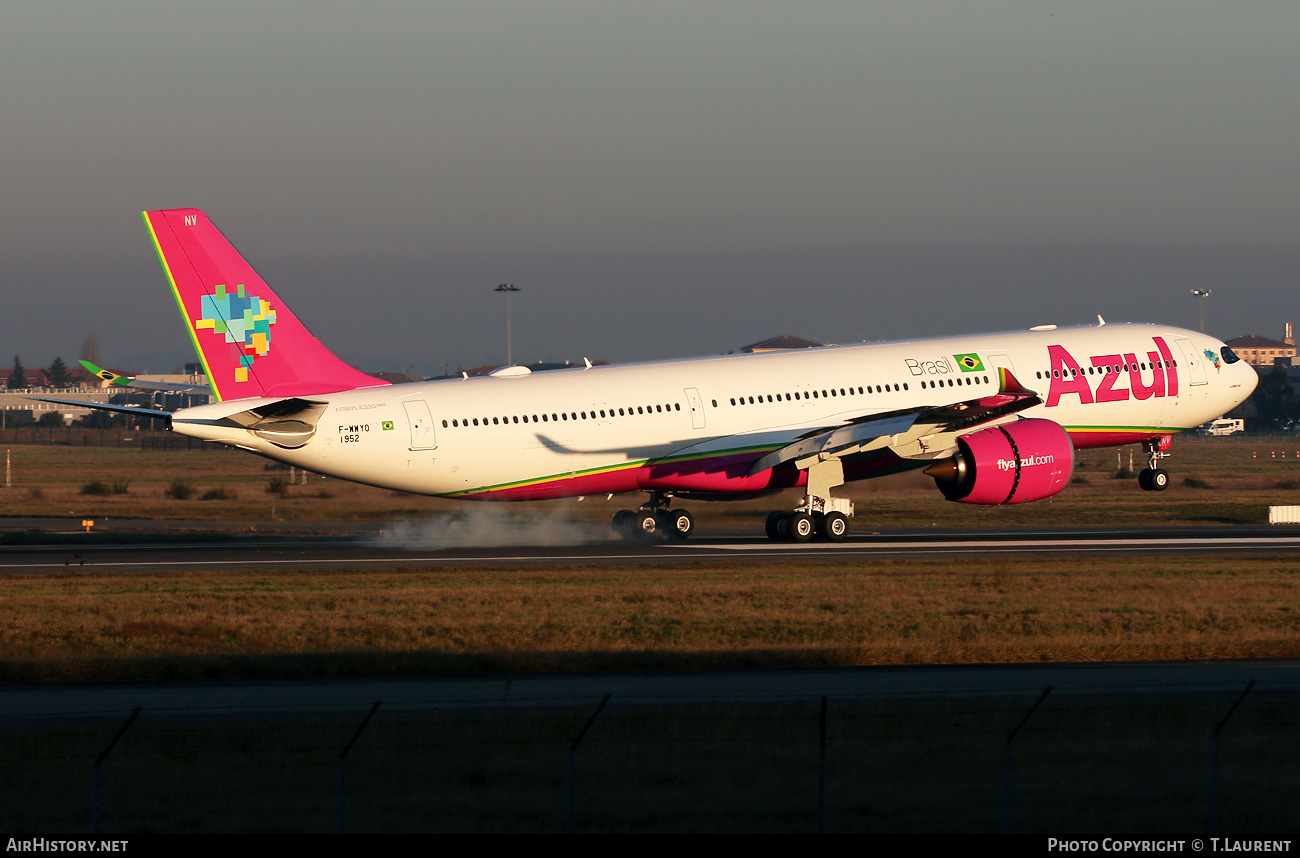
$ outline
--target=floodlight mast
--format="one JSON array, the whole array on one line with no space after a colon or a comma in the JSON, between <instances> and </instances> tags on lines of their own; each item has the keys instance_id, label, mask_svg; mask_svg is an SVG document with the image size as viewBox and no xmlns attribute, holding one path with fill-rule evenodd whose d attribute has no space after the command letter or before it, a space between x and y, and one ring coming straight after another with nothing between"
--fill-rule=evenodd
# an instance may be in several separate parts
<instances>
[{"instance_id":1,"label":"floodlight mast","mask_svg":"<svg viewBox=\"0 0 1300 858\"><path fill-rule=\"evenodd\" d=\"M512 351L511 306L511 298L514 292L521 291L521 288L511 283L502 283L497 286L494 291L506 294L507 322L507 366L513 366Z\"/></svg>"},{"instance_id":2,"label":"floodlight mast","mask_svg":"<svg viewBox=\"0 0 1300 858\"><path fill-rule=\"evenodd\" d=\"M1210 296L1212 290L1206 289L1194 289L1190 292L1199 299L1200 309L1200 332L1204 334L1205 326L1205 299Z\"/></svg>"}]
</instances>

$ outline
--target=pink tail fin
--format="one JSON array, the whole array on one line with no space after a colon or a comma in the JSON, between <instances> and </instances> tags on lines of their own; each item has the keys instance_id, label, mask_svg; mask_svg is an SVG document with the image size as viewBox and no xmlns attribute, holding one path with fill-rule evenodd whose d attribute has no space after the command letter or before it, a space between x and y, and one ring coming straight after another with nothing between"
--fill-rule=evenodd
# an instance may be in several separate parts
<instances>
[{"instance_id":1,"label":"pink tail fin","mask_svg":"<svg viewBox=\"0 0 1300 858\"><path fill-rule=\"evenodd\" d=\"M323 346L304 326L201 211L193 208L142 212L205 372L218 399L321 394L387 384L348 365Z\"/></svg>"}]
</instances>

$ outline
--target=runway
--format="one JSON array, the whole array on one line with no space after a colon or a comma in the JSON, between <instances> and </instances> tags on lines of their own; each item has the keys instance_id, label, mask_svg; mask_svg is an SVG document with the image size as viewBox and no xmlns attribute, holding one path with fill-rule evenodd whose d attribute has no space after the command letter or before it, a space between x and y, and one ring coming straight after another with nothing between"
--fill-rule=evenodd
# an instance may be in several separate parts
<instances>
[{"instance_id":1,"label":"runway","mask_svg":"<svg viewBox=\"0 0 1300 858\"><path fill-rule=\"evenodd\" d=\"M435 540L388 537L373 533L350 536L241 536L201 538L183 542L154 542L145 537L125 543L7 546L0 549L0 574L52 574L89 571L111 573L283 570L335 568L435 568L441 566L485 566L590 565L817 561L822 562L858 562L875 559L1041 556L1294 554L1300 552L1300 529L1204 527L1173 529L1060 529L1006 532L970 530L862 533L842 543L777 544L750 532L725 533L682 542L628 542L606 537L566 544L527 544L439 546Z\"/></svg>"}]
</instances>

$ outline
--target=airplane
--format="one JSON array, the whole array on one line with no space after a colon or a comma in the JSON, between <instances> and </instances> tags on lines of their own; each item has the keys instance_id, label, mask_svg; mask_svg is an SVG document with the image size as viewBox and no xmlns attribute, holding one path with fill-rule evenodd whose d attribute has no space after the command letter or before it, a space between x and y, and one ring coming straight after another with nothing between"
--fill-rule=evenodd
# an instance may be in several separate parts
<instances>
[{"instance_id":1,"label":"airplane","mask_svg":"<svg viewBox=\"0 0 1300 858\"><path fill-rule=\"evenodd\" d=\"M695 528L693 516L675 501L747 499L802 486L805 494L794 508L770 513L765 532L777 541L844 540L854 504L833 491L848 482L921 468L947 500L997 506L1053 497L1071 481L1076 449L1141 444L1149 460L1137 479L1142 490L1163 491L1170 475L1160 467L1175 434L1219 417L1246 399L1257 385L1257 372L1217 339L1193 331L1153 324L1044 325L1024 331L603 366L536 372L508 365L481 377L392 385L352 368L317 340L199 209L143 211L143 218L217 401L173 412L123 406L107 408L163 419L174 432L239 448L331 477L419 494L484 501L516 501L602 494L647 493L642 505L615 513L611 525L621 536L687 538Z\"/></svg>"},{"instance_id":2,"label":"airplane","mask_svg":"<svg viewBox=\"0 0 1300 858\"><path fill-rule=\"evenodd\" d=\"M108 369L102 368L87 360L83 359L78 362L89 372L114 387L130 387L141 390L178 393L207 394L211 392L209 385L171 382L150 381L128 376L124 376Z\"/></svg>"}]
</instances>

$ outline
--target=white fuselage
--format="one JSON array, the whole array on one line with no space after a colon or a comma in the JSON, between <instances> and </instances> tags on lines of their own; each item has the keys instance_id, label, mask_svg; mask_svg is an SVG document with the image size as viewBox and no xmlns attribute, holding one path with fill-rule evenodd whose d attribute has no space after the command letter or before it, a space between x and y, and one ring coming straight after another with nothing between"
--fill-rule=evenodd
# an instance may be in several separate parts
<instances>
[{"instance_id":1,"label":"white fuselage","mask_svg":"<svg viewBox=\"0 0 1300 858\"><path fill-rule=\"evenodd\" d=\"M1256 372L1245 363L1220 360L1221 341L1190 331L1154 325L1108 325L738 355L384 386L300 398L326 404L309 443L288 450L221 419L269 400L233 400L181 411L172 417L175 432L238 446L327 475L415 493L499 499L519 499L653 489L727 493L768 490L787 486L750 476L741 465L810 432L870 416L925 406L940 406L997 393L999 366L1009 369L1022 386L1038 393L1045 402L1022 414L1052 420L1066 428L1076 447L1130 443L1194 427L1223 414L1244 400L1256 386Z\"/></svg>"}]
</instances>

